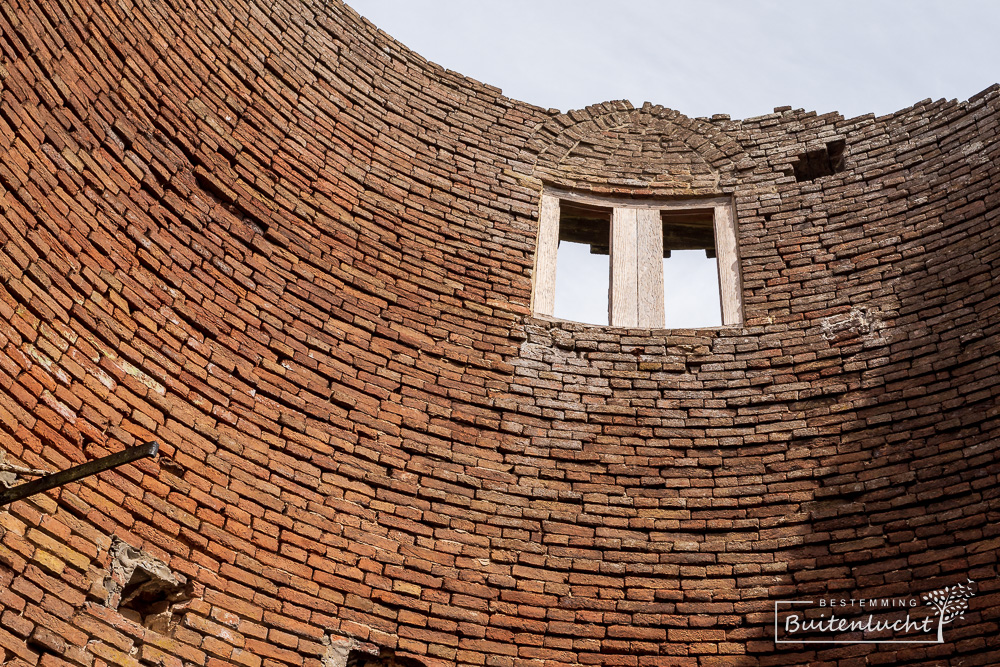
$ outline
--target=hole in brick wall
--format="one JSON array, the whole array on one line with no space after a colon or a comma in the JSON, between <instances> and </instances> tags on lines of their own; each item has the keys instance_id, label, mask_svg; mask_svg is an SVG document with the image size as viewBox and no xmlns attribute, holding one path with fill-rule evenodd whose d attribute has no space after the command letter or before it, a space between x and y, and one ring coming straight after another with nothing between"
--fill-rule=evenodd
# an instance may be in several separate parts
<instances>
[{"instance_id":1,"label":"hole in brick wall","mask_svg":"<svg viewBox=\"0 0 1000 667\"><path fill-rule=\"evenodd\" d=\"M392 650L382 650L377 656L363 651L351 651L346 662L346 667L426 667L423 663L415 659L401 656L396 656Z\"/></svg>"},{"instance_id":2,"label":"hole in brick wall","mask_svg":"<svg viewBox=\"0 0 1000 667\"><path fill-rule=\"evenodd\" d=\"M395 650L382 648L376 645L331 633L323 637L323 643L326 648L320 659L321 667L426 667L423 662L413 657L396 655Z\"/></svg>"},{"instance_id":3,"label":"hole in brick wall","mask_svg":"<svg viewBox=\"0 0 1000 667\"><path fill-rule=\"evenodd\" d=\"M122 593L122 600L119 606L119 613L149 629L164 635L169 634L175 624L173 616L174 606L188 599L184 588L154 577L144 570L137 568Z\"/></svg>"},{"instance_id":4,"label":"hole in brick wall","mask_svg":"<svg viewBox=\"0 0 1000 667\"><path fill-rule=\"evenodd\" d=\"M818 148L798 155L793 165L794 175L797 182L804 182L843 171L845 167L845 156L846 142L842 140L836 140L827 143L824 147Z\"/></svg>"},{"instance_id":5,"label":"hole in brick wall","mask_svg":"<svg viewBox=\"0 0 1000 667\"><path fill-rule=\"evenodd\" d=\"M846 149L846 140L836 140L827 144L827 148L830 160L831 169L834 173L838 173L844 170L846 165L845 155Z\"/></svg>"},{"instance_id":6,"label":"hole in brick wall","mask_svg":"<svg viewBox=\"0 0 1000 667\"><path fill-rule=\"evenodd\" d=\"M105 604L118 610L121 615L160 634L169 634L175 625L174 609L192 597L185 578L172 572L164 563L144 552L133 547L115 537L110 551L112 558L108 575L102 583L106 597Z\"/></svg>"}]
</instances>

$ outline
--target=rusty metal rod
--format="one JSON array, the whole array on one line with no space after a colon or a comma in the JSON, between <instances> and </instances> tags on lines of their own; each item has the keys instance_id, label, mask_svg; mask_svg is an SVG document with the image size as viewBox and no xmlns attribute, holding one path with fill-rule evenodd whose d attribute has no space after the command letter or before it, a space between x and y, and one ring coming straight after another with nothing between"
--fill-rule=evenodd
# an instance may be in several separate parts
<instances>
[{"instance_id":1,"label":"rusty metal rod","mask_svg":"<svg viewBox=\"0 0 1000 667\"><path fill-rule=\"evenodd\" d=\"M0 490L0 506L6 505L17 500L75 481L112 468L144 458L155 456L158 451L159 445L155 440L138 446L131 447L110 455L78 465L64 471L54 473L20 485L12 488Z\"/></svg>"}]
</instances>

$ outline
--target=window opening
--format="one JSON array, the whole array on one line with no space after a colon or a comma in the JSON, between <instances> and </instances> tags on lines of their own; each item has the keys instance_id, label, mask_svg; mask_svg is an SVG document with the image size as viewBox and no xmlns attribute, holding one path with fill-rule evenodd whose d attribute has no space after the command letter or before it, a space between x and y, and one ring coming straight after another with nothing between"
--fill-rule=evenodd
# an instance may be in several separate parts
<instances>
[{"instance_id":1,"label":"window opening","mask_svg":"<svg viewBox=\"0 0 1000 667\"><path fill-rule=\"evenodd\" d=\"M722 326L722 314L719 299L718 266L716 257L707 257L706 251L698 250L678 250L672 252L670 257L663 259L664 283L664 311L666 328L693 328Z\"/></svg>"},{"instance_id":2,"label":"window opening","mask_svg":"<svg viewBox=\"0 0 1000 667\"><path fill-rule=\"evenodd\" d=\"M665 328L691 328L721 326L723 322L714 223L714 211L710 209L662 210L661 215L663 240L664 324Z\"/></svg>"},{"instance_id":3,"label":"window opening","mask_svg":"<svg viewBox=\"0 0 1000 667\"><path fill-rule=\"evenodd\" d=\"M608 304L610 266L610 240L611 208L581 205L564 202L560 205L555 296L553 315L560 318L586 323L607 325L609 321Z\"/></svg>"},{"instance_id":4,"label":"window opening","mask_svg":"<svg viewBox=\"0 0 1000 667\"><path fill-rule=\"evenodd\" d=\"M533 313L590 323L636 328L697 327L740 324L742 320L742 292L736 240L736 222L730 198L720 197L691 200L654 201L592 197L576 193L547 191L541 197L532 307ZM702 313L693 317L681 303L697 304ZM578 309L591 307L585 315Z\"/></svg>"}]
</instances>

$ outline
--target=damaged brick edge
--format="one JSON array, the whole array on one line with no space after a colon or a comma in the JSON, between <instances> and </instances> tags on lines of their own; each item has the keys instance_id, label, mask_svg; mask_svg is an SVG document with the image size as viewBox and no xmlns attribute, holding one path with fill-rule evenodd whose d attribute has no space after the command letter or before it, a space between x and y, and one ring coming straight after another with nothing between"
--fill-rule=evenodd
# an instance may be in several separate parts
<instances>
[{"instance_id":1,"label":"damaged brick edge","mask_svg":"<svg viewBox=\"0 0 1000 667\"><path fill-rule=\"evenodd\" d=\"M33 477L37 477L52 474L51 471L36 469L9 463L6 459L6 452L0 449L0 488L13 488L21 478L26 476Z\"/></svg>"},{"instance_id":2,"label":"damaged brick edge","mask_svg":"<svg viewBox=\"0 0 1000 667\"><path fill-rule=\"evenodd\" d=\"M323 636L323 644L326 648L321 659L321 667L347 667L352 652L362 652L378 657L381 651L377 645L360 641L354 638L339 636L331 632Z\"/></svg>"},{"instance_id":3,"label":"damaged brick edge","mask_svg":"<svg viewBox=\"0 0 1000 667\"><path fill-rule=\"evenodd\" d=\"M373 667L377 664L381 667L428 667L442 664L424 656L416 655L406 652L401 652L352 638L339 636L332 632L328 632L323 638L323 644L326 648L321 660L322 667Z\"/></svg>"},{"instance_id":4,"label":"damaged brick edge","mask_svg":"<svg viewBox=\"0 0 1000 667\"><path fill-rule=\"evenodd\" d=\"M92 591L98 598L104 597L105 606L116 609L136 598L144 594L161 593L169 599L179 600L183 595L188 582L185 576L174 573L166 564L142 550L133 547L123 540L115 536L109 549L111 560L108 570L108 574L100 583L104 593L102 597L100 587ZM130 592L124 600L123 595L138 570L142 570L149 578Z\"/></svg>"}]
</instances>

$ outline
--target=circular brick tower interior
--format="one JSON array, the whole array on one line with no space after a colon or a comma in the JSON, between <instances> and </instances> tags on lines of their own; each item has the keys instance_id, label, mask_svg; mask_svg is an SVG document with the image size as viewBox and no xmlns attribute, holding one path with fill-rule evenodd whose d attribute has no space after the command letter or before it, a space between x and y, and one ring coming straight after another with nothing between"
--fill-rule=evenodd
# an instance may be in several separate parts
<instances>
[{"instance_id":1,"label":"circular brick tower interior","mask_svg":"<svg viewBox=\"0 0 1000 667\"><path fill-rule=\"evenodd\" d=\"M0 513L0 662L13 665L323 667L384 664L428 666L998 664L1000 512L1000 93L995 86L965 102L926 101L892 115L851 118L784 108L754 119L690 118L664 107L611 101L564 114L538 108L422 59L337 2L17 0L0 8L0 470L5 487L154 440L160 453L9 504ZM727 197L735 211L742 305L740 325L681 330L586 326L533 315L532 298L540 199L546 189L636 201ZM975 592L938 644L780 644L775 642L775 601L820 598L910 598L971 580Z\"/></svg>"}]
</instances>

